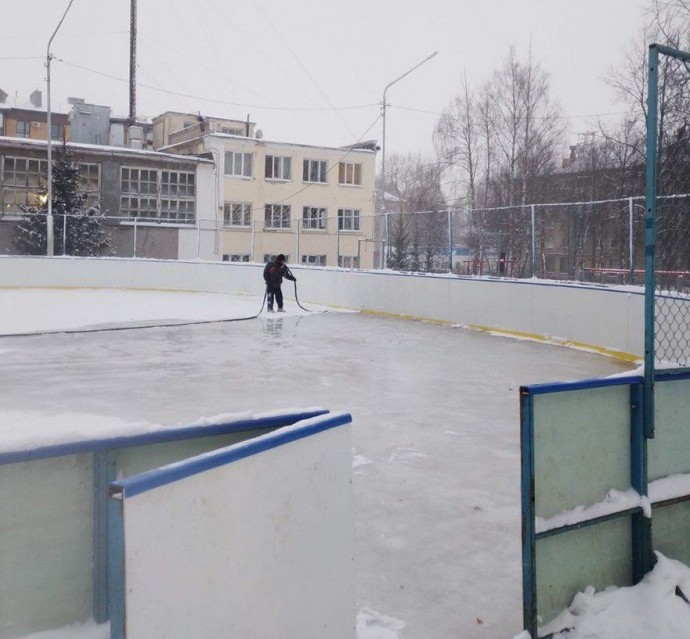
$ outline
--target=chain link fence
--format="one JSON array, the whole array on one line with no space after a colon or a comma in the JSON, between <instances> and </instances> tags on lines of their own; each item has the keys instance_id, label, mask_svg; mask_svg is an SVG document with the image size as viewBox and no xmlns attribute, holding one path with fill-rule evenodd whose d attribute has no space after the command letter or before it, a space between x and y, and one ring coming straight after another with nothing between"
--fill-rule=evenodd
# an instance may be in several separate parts
<instances>
[{"instance_id":1,"label":"chain link fence","mask_svg":"<svg viewBox=\"0 0 690 639\"><path fill-rule=\"evenodd\" d=\"M647 242L649 276L647 282L648 304L653 306L647 320L653 322L653 352L649 356L654 367L687 366L690 362L690 198L680 194L690 192L690 132L688 128L688 113L690 109L690 54L654 45L650 48L648 146L647 199L649 234Z\"/></svg>"}]
</instances>

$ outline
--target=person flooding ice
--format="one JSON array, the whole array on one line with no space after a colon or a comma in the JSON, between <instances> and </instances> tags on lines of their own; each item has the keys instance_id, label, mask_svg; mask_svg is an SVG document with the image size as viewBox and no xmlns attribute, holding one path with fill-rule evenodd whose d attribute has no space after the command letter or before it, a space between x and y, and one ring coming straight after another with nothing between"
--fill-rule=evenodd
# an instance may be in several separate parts
<instances>
[{"instance_id":1,"label":"person flooding ice","mask_svg":"<svg viewBox=\"0 0 690 639\"><path fill-rule=\"evenodd\" d=\"M267 263L264 269L263 275L267 289L267 310L273 313L274 299L277 302L278 312L284 312L283 305L283 296L281 288L283 277L292 281L297 281L290 271L285 263L286 259L284 254L279 254L274 260Z\"/></svg>"}]
</instances>

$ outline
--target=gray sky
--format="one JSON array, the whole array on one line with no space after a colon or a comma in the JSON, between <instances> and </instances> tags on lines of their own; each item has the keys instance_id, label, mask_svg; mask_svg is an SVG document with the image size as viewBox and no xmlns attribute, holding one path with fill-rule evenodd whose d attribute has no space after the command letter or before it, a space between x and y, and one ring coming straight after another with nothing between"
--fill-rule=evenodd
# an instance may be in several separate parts
<instances>
[{"instance_id":1,"label":"gray sky","mask_svg":"<svg viewBox=\"0 0 690 639\"><path fill-rule=\"evenodd\" d=\"M572 135L591 129L594 118L573 117L621 112L603 78L609 67L619 62L629 40L641 28L646 0L352 0L244 0L238 3L221 0L138 0L138 115L150 117L167 110L199 112L206 115L244 119L250 114L267 139L331 146L346 144L359 139L382 139L380 108L384 86L435 51L440 54L388 90L387 152L432 152L431 134L439 113L458 91L463 70L474 85L484 82L505 57L512 43L524 58L531 44L534 58L551 74L553 95L561 104ZM53 111L67 110L67 96L80 96L91 102L110 105L118 116L128 114L129 0L75 0L53 44L52 85ZM69 0L16 0L3 6L5 33L0 41L0 88L22 103L35 88L45 89L45 59L47 43ZM28 56L38 59L5 59Z\"/></svg>"}]
</instances>

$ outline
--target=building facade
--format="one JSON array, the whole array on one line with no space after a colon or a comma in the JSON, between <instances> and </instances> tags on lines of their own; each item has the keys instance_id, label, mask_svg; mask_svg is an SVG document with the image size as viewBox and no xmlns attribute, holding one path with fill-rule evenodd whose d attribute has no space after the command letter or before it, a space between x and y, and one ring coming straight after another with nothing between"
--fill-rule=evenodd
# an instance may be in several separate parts
<instances>
[{"instance_id":1,"label":"building facade","mask_svg":"<svg viewBox=\"0 0 690 639\"><path fill-rule=\"evenodd\" d=\"M208 159L120 147L69 143L75 161L79 163L81 187L90 202L100 200L112 246L113 255L171 259L194 259L221 260L219 233L202 233L197 220L215 216L215 173L212 161ZM0 254L11 254L15 252L13 240L17 224L23 214L22 205L38 206L46 191L47 161L47 140L0 137Z\"/></svg>"},{"instance_id":2,"label":"building facade","mask_svg":"<svg viewBox=\"0 0 690 639\"><path fill-rule=\"evenodd\" d=\"M153 138L155 147L165 151L213 158L216 166L216 217L200 223L221 225L221 256L228 261L265 261L280 253L286 254L289 263L310 265L372 268L374 264L373 220L376 146L372 143L339 148L302 145L265 140L253 123L169 112L153 119Z\"/></svg>"}]
</instances>

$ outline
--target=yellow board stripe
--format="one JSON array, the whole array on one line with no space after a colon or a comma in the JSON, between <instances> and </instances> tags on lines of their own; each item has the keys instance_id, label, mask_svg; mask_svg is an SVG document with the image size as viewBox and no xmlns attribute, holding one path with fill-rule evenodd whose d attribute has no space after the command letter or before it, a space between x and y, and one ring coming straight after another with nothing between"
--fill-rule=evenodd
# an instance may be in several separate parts
<instances>
[{"instance_id":1,"label":"yellow board stripe","mask_svg":"<svg viewBox=\"0 0 690 639\"><path fill-rule=\"evenodd\" d=\"M475 324L465 324L443 320L432 319L410 315L396 314L388 312L369 310L363 310L361 313L378 316L417 321L440 325L450 325L459 326L466 329L506 337L533 341L586 351L592 352L629 363L639 363L643 359L642 355L620 351L601 346L568 339L556 338L540 334Z\"/></svg>"}]
</instances>

